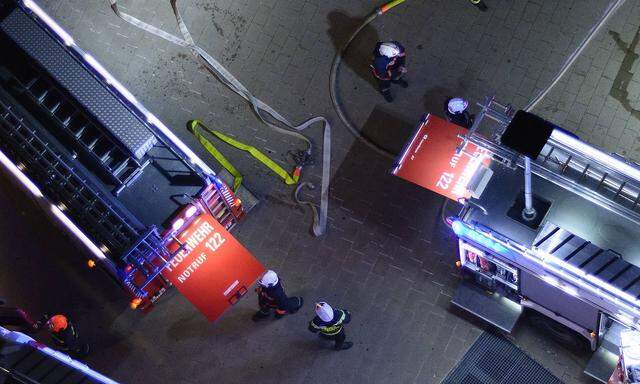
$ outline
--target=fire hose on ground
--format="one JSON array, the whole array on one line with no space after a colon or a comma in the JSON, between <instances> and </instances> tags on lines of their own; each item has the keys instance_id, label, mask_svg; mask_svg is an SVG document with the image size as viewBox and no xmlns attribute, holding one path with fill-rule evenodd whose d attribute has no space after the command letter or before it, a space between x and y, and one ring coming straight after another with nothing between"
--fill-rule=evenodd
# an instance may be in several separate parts
<instances>
[{"instance_id":1,"label":"fire hose on ground","mask_svg":"<svg viewBox=\"0 0 640 384\"><path fill-rule=\"evenodd\" d=\"M298 125L293 124L271 107L256 97L223 66L203 49L196 45L177 7L177 0L170 0L172 9L183 38L178 37L123 12L118 7L117 0L109 0L112 9L117 16L126 22L174 44L190 49L194 55L202 60L206 67L216 78L233 91L250 103L256 116L266 125L277 132L303 140L307 146L305 150L307 157L311 156L313 147L311 141L301 133L310 126L316 123L323 123L323 138L322 177L319 206L312 202L300 199L299 194L303 186L313 190L313 184L306 182L300 183L294 191L294 199L298 204L309 206L313 213L313 221L312 232L316 237L324 234L326 227L329 195L331 138L331 127L328 121L322 116L312 118Z\"/></svg>"}]
</instances>

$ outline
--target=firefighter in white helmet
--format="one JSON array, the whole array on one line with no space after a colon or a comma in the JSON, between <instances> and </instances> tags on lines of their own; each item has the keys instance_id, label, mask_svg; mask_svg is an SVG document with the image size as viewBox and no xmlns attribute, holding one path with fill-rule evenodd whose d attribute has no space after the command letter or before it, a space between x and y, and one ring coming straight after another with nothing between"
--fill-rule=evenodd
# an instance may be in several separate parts
<instances>
[{"instance_id":1,"label":"firefighter in white helmet","mask_svg":"<svg viewBox=\"0 0 640 384\"><path fill-rule=\"evenodd\" d=\"M470 129L473 124L473 116L470 115L468 111L468 101L462 98L458 97L449 97L445 102L444 108L446 117L448 121L468 129Z\"/></svg>"},{"instance_id":2,"label":"firefighter in white helmet","mask_svg":"<svg viewBox=\"0 0 640 384\"><path fill-rule=\"evenodd\" d=\"M372 71L374 76L378 82L379 90L387 102L392 102L393 98L391 94L391 83L397 84L404 88L408 87L407 81L402 78L407 71L405 66L406 58L405 48L398 41L390 41L388 42L378 42L375 47L373 54L373 61L371 65Z\"/></svg>"},{"instance_id":3,"label":"firefighter in white helmet","mask_svg":"<svg viewBox=\"0 0 640 384\"><path fill-rule=\"evenodd\" d=\"M287 297L281 280L274 271L268 270L259 281L256 291L258 295L259 310L253 316L253 320L256 321L269 317L273 310L275 313L275 318L278 319L288 314L292 314L298 311L302 306L304 301L302 297Z\"/></svg>"},{"instance_id":4,"label":"firefighter in white helmet","mask_svg":"<svg viewBox=\"0 0 640 384\"><path fill-rule=\"evenodd\" d=\"M346 341L345 342L346 336L344 329L344 324L350 323L351 317L349 311L342 309L333 309L327 302L317 302L315 308L316 317L309 323L309 329L311 332L318 333L321 337L335 341L335 350L343 350L351 348L354 342Z\"/></svg>"}]
</instances>

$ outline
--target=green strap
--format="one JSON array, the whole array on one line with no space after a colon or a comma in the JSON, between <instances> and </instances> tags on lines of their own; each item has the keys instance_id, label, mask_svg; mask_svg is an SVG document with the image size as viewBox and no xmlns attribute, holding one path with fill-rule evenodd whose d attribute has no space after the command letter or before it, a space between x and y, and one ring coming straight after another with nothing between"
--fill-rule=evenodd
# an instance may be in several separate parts
<instances>
[{"instance_id":1,"label":"green strap","mask_svg":"<svg viewBox=\"0 0 640 384\"><path fill-rule=\"evenodd\" d=\"M234 194L241 184L243 179L243 177L239 172L224 156L221 152L219 152L211 142L201 134L197 127L200 123L207 131L208 129L197 120L191 120L188 124L189 129L198 140L211 155L234 177L233 188Z\"/></svg>"},{"instance_id":2,"label":"green strap","mask_svg":"<svg viewBox=\"0 0 640 384\"><path fill-rule=\"evenodd\" d=\"M212 154L224 168L232 174L234 178L234 185L233 190L235 192L242 181L242 176L231 164L215 147L210 141L201 134L197 128L199 125L207 132L215 136L222 141L236 148L249 153L252 156L266 166L283 179L287 185L297 184L300 178L301 166L296 166L291 175L275 162L258 149L254 147L240 142L215 130L208 128L198 120L192 120L187 124L191 131L210 154Z\"/></svg>"}]
</instances>

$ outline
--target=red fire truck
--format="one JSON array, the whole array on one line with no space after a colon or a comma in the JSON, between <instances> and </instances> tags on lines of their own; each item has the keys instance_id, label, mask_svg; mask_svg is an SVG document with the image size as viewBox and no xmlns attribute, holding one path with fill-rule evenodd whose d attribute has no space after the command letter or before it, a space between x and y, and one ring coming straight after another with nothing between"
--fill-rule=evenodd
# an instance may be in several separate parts
<instances>
[{"instance_id":1,"label":"red fire truck","mask_svg":"<svg viewBox=\"0 0 640 384\"><path fill-rule=\"evenodd\" d=\"M535 115L500 104L490 97L485 100L472 128L468 131L432 115L424 116L411 140L398 158L392 173L461 203L460 211L447 219L458 239L459 253L456 257L464 277L452 300L454 305L472 313L506 332L511 332L524 311L531 311L549 318L547 330L566 341L584 339L594 353L585 370L587 374L606 383L618 360L621 334L640 329L640 172L640 166L616 154L609 154L582 141L578 137Z\"/></svg>"},{"instance_id":2,"label":"red fire truck","mask_svg":"<svg viewBox=\"0 0 640 384\"><path fill-rule=\"evenodd\" d=\"M227 232L245 215L243 204L203 161L89 54L79 48L72 37L31 0L0 2L0 49L6 54L0 55L0 165L29 191L37 203L70 234L88 249L90 255L89 266L99 265L131 294L133 307L149 308L173 284L212 320L228 306L234 303L258 277L264 268Z\"/></svg>"}]
</instances>

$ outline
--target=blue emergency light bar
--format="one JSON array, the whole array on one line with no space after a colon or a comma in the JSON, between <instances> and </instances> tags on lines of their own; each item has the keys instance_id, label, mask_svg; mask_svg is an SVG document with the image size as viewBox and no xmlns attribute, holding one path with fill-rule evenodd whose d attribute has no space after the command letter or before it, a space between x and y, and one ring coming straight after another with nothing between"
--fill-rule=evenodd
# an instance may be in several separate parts
<instances>
[{"instance_id":1,"label":"blue emergency light bar","mask_svg":"<svg viewBox=\"0 0 640 384\"><path fill-rule=\"evenodd\" d=\"M466 224L459 220L454 220L451 225L452 229L456 235L460 237L467 238L483 246L488 249L503 255L508 254L509 250L504 246L498 242L478 232Z\"/></svg>"}]
</instances>

